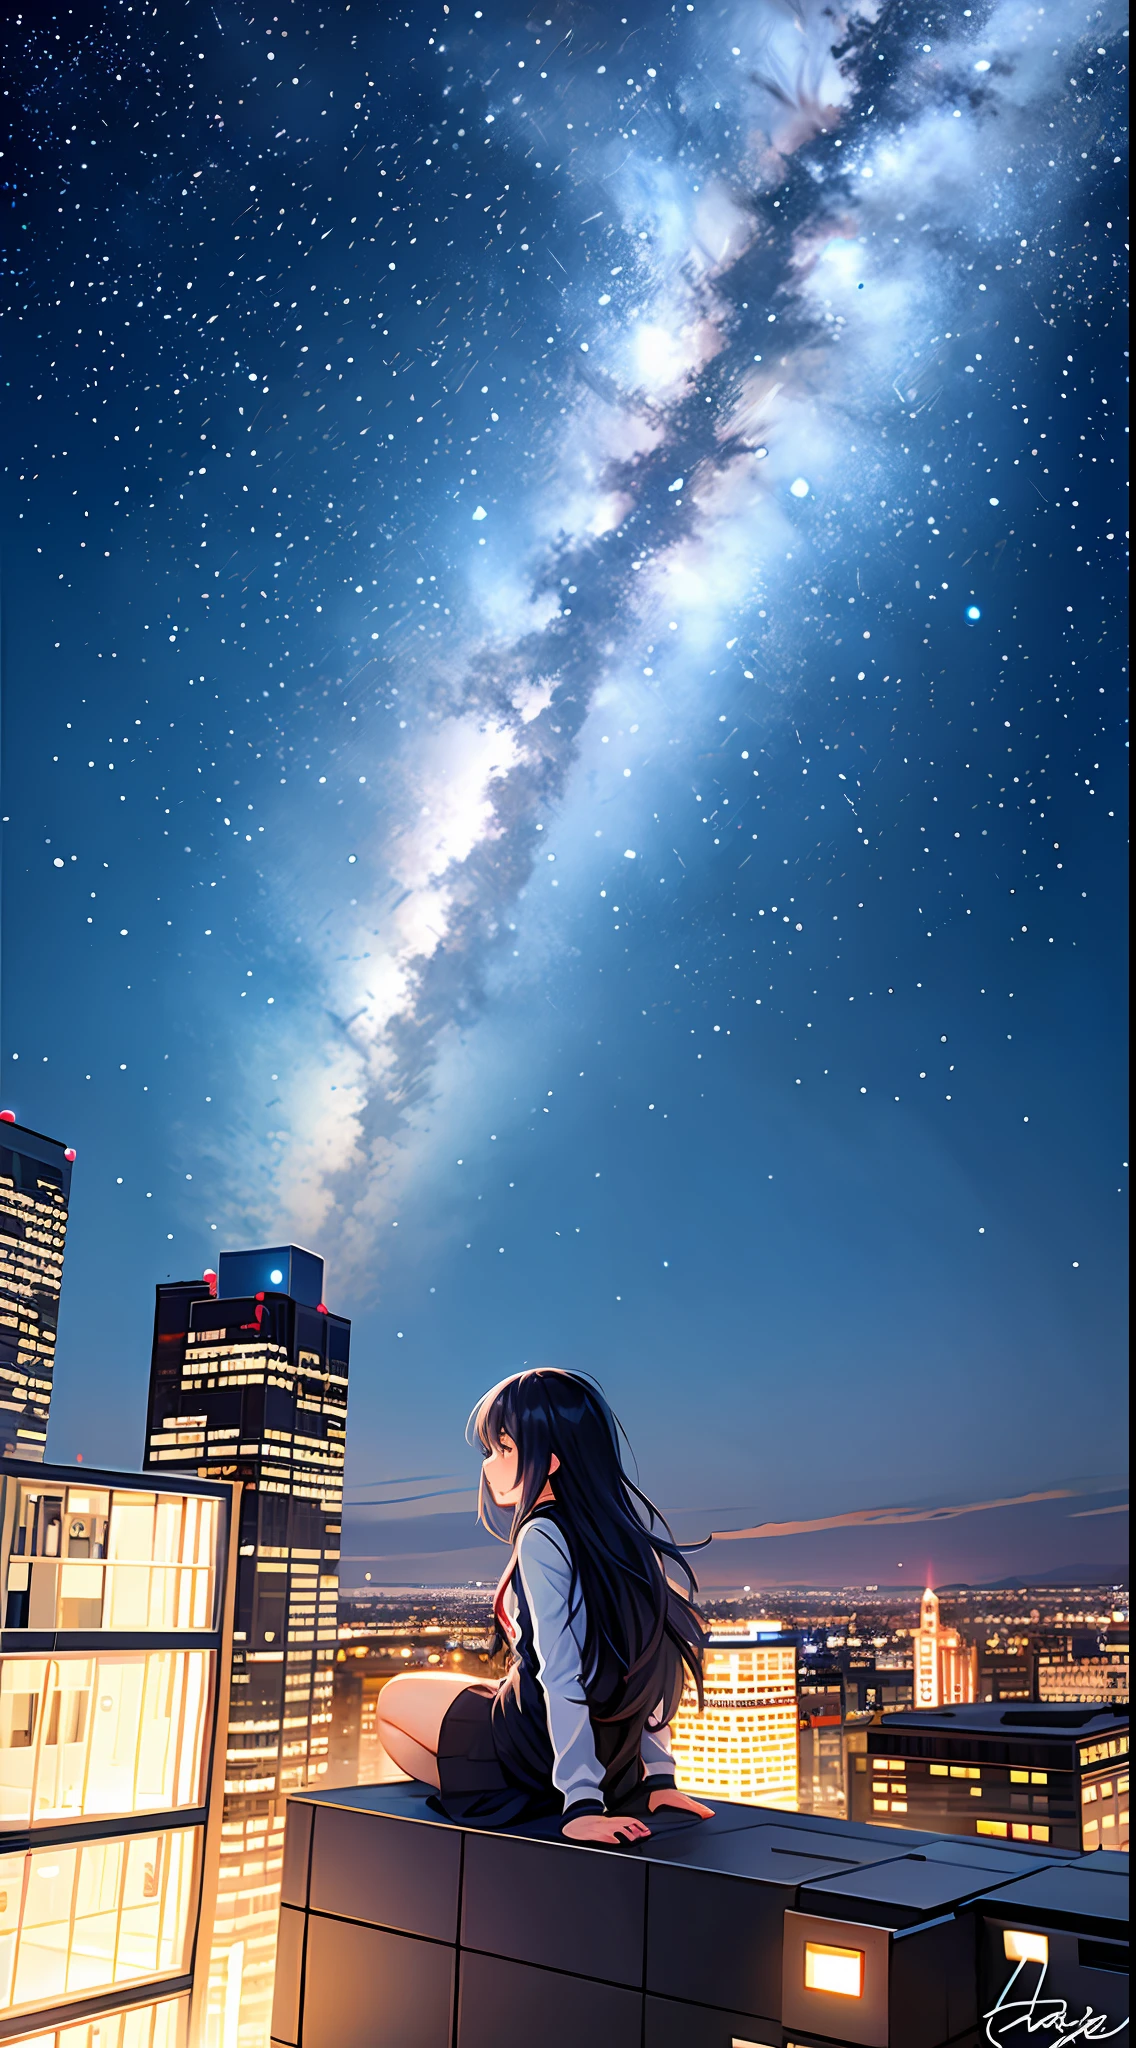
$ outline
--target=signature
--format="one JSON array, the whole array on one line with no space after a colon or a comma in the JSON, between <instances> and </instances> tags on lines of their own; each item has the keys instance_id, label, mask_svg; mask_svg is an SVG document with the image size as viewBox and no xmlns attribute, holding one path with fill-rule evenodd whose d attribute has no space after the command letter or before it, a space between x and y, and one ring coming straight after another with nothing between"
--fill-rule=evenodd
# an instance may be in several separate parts
<instances>
[{"instance_id":1,"label":"signature","mask_svg":"<svg viewBox=\"0 0 1136 2048\"><path fill-rule=\"evenodd\" d=\"M1024 1960L1018 1963L993 2008L984 2014L986 2040L997 2048L1017 2030L1028 2036L1043 2035L1047 2043L1061 2044L1061 2048L1077 2042L1104 2041L1113 2038L1128 2026L1127 2017L1115 2025L1110 2024L1109 2017L1088 2005L1080 2018L1069 2013L1068 2002L1062 1998L1043 1995L1048 1965L1042 1963L1032 1997L1010 1998L1026 1965Z\"/></svg>"}]
</instances>

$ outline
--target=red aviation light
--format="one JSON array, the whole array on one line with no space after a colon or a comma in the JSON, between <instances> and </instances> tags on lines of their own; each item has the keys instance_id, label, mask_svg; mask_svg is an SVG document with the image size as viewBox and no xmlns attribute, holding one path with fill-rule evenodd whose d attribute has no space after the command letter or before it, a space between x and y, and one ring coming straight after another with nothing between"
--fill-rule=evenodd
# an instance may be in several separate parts
<instances>
[{"instance_id":1,"label":"red aviation light","mask_svg":"<svg viewBox=\"0 0 1136 2048\"><path fill-rule=\"evenodd\" d=\"M326 1315L330 1313L326 1305L322 1301L317 1304L317 1312Z\"/></svg>"},{"instance_id":2,"label":"red aviation light","mask_svg":"<svg viewBox=\"0 0 1136 2048\"><path fill-rule=\"evenodd\" d=\"M202 1277L208 1287L211 1298L216 1299L218 1292L218 1275L214 1269L205 1269Z\"/></svg>"},{"instance_id":3,"label":"red aviation light","mask_svg":"<svg viewBox=\"0 0 1136 2048\"><path fill-rule=\"evenodd\" d=\"M76 1160L77 1154L75 1148L65 1148L64 1156L67 1163L72 1163Z\"/></svg>"},{"instance_id":4,"label":"red aviation light","mask_svg":"<svg viewBox=\"0 0 1136 2048\"><path fill-rule=\"evenodd\" d=\"M10 1110L0 1110L0 1120L10 1123L16 1123L16 1118L15 1113Z\"/></svg>"}]
</instances>

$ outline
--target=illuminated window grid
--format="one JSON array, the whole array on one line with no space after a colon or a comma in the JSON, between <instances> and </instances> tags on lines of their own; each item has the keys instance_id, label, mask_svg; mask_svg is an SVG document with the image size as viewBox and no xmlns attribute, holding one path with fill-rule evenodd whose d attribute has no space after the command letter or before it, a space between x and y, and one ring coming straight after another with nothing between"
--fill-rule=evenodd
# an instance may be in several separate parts
<instances>
[{"instance_id":1,"label":"illuminated window grid","mask_svg":"<svg viewBox=\"0 0 1136 2048\"><path fill-rule=\"evenodd\" d=\"M871 1761L873 1776L873 1812L907 1813L908 1809L905 1759L873 1757ZM902 1774L899 1779L884 1775L890 1772Z\"/></svg>"},{"instance_id":2,"label":"illuminated window grid","mask_svg":"<svg viewBox=\"0 0 1136 2048\"><path fill-rule=\"evenodd\" d=\"M1112 1737L1095 1743L1083 1745L1078 1752L1080 1765L1084 1767L1107 1760L1119 1758L1127 1758L1129 1754L1129 1742L1127 1737Z\"/></svg>"},{"instance_id":3,"label":"illuminated window grid","mask_svg":"<svg viewBox=\"0 0 1136 2048\"><path fill-rule=\"evenodd\" d=\"M193 1808L204 1804L203 1761L214 1683L212 1651L109 1651L88 1656L38 1658L8 1657L0 1661L0 1825L23 1826L80 1818Z\"/></svg>"},{"instance_id":4,"label":"illuminated window grid","mask_svg":"<svg viewBox=\"0 0 1136 2048\"><path fill-rule=\"evenodd\" d=\"M976 1834L997 1839L1048 1843L1052 1837L1049 1824L979 1818L975 1824Z\"/></svg>"},{"instance_id":5,"label":"illuminated window grid","mask_svg":"<svg viewBox=\"0 0 1136 2048\"><path fill-rule=\"evenodd\" d=\"M0 1915L0 2007L16 2014L105 1990L142 1978L184 1975L189 1967L201 1852L201 1829L190 1828L30 1850L21 1855L0 1857L0 1895L7 1901Z\"/></svg>"},{"instance_id":6,"label":"illuminated window grid","mask_svg":"<svg viewBox=\"0 0 1136 2048\"><path fill-rule=\"evenodd\" d=\"M49 1179L37 1180L35 1191L17 1186L10 1175L0 1176L0 1214L7 1213L17 1224L17 1234L0 1236L0 1326L16 1332L17 1359L0 1367L0 1407L16 1414L15 1448L21 1454L40 1461L44 1453L51 1394L55 1344L54 1318L60 1297L67 1217L67 1198ZM47 1319L40 1313L36 1297L43 1301Z\"/></svg>"},{"instance_id":7,"label":"illuminated window grid","mask_svg":"<svg viewBox=\"0 0 1136 2048\"><path fill-rule=\"evenodd\" d=\"M704 1711L699 1714L695 1687L688 1685L670 1731L678 1781L684 1788L729 1796L743 1803L760 1803L794 1811L798 1794L798 1718L795 1688L795 1650L787 1648L748 1646L707 1650L705 1662Z\"/></svg>"},{"instance_id":8,"label":"illuminated window grid","mask_svg":"<svg viewBox=\"0 0 1136 2048\"><path fill-rule=\"evenodd\" d=\"M67 1485L48 1477L42 1482L18 1481L5 1593L28 1593L27 1626L41 1630L104 1629L131 1632L150 1629L213 1630L218 1502L195 1495L165 1495L148 1490ZM78 1516L87 1526L86 1545L96 1521L105 1525L105 1558L60 1555L61 1542L71 1546L63 1524ZM61 1515L42 1532L50 1547L45 1555L37 1551L39 1510L44 1501L58 1501Z\"/></svg>"},{"instance_id":9,"label":"illuminated window grid","mask_svg":"<svg viewBox=\"0 0 1136 2048\"><path fill-rule=\"evenodd\" d=\"M13 1559L9 1566L8 1591L31 1585L33 1619L30 1626L88 1630L104 1628L126 1633L147 1629L212 1632L215 1585L213 1567L160 1563L145 1564L74 1560Z\"/></svg>"},{"instance_id":10,"label":"illuminated window grid","mask_svg":"<svg viewBox=\"0 0 1136 2048\"><path fill-rule=\"evenodd\" d=\"M283 1857L284 1818L262 1814L227 1819L223 1822L217 1907L206 1994L206 2011L201 2038L213 2048L262 2048L268 2037L276 1950L276 1936Z\"/></svg>"}]
</instances>

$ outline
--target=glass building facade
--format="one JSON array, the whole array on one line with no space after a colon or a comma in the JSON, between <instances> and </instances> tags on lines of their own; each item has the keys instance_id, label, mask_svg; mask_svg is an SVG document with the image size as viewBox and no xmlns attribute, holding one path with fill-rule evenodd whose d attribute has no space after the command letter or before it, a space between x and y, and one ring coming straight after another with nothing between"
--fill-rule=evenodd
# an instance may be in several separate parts
<instances>
[{"instance_id":1,"label":"glass building facade","mask_svg":"<svg viewBox=\"0 0 1136 2048\"><path fill-rule=\"evenodd\" d=\"M711 1633L703 1659L704 1705L700 1712L694 1683L688 1681L670 1729L677 1784L692 1793L723 1796L735 1802L796 1810L798 1799L797 1641L758 1633L743 1635Z\"/></svg>"},{"instance_id":2,"label":"glass building facade","mask_svg":"<svg viewBox=\"0 0 1136 2048\"><path fill-rule=\"evenodd\" d=\"M74 1152L58 1142L17 1124L9 1113L0 1113L0 1457L42 1460L45 1455Z\"/></svg>"},{"instance_id":3,"label":"glass building facade","mask_svg":"<svg viewBox=\"0 0 1136 2048\"><path fill-rule=\"evenodd\" d=\"M230 1486L172 1479L158 1488L128 1476L13 1460L0 1470L0 2039L46 2048L188 2048L195 2038L194 1957L209 1947L216 1890L235 1573L236 1491Z\"/></svg>"},{"instance_id":4,"label":"glass building facade","mask_svg":"<svg viewBox=\"0 0 1136 2048\"><path fill-rule=\"evenodd\" d=\"M350 1325L323 1304L323 1261L296 1246L222 1254L217 1276L158 1287L145 1462L155 1473L181 1468L242 1485L231 1700L228 1728L216 1924L202 2048L266 2048L269 2031L287 1794L318 1782L329 1769L337 1616Z\"/></svg>"}]
</instances>

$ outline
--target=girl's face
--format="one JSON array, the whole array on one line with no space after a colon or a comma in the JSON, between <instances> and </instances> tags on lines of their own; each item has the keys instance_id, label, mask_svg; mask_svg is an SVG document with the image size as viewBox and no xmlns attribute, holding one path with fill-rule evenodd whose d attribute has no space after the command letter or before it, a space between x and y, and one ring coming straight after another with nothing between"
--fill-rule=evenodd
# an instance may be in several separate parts
<instances>
[{"instance_id":1,"label":"girl's face","mask_svg":"<svg viewBox=\"0 0 1136 2048\"><path fill-rule=\"evenodd\" d=\"M486 1483L494 1501L501 1507L516 1506L521 1500L523 1489L523 1476L520 1472L518 1446L507 1433L501 1432L495 1448L486 1455L483 1466ZM550 1474L559 1468L559 1459L553 1454L550 1463ZM540 1498L551 1497L550 1489L546 1488Z\"/></svg>"}]
</instances>

